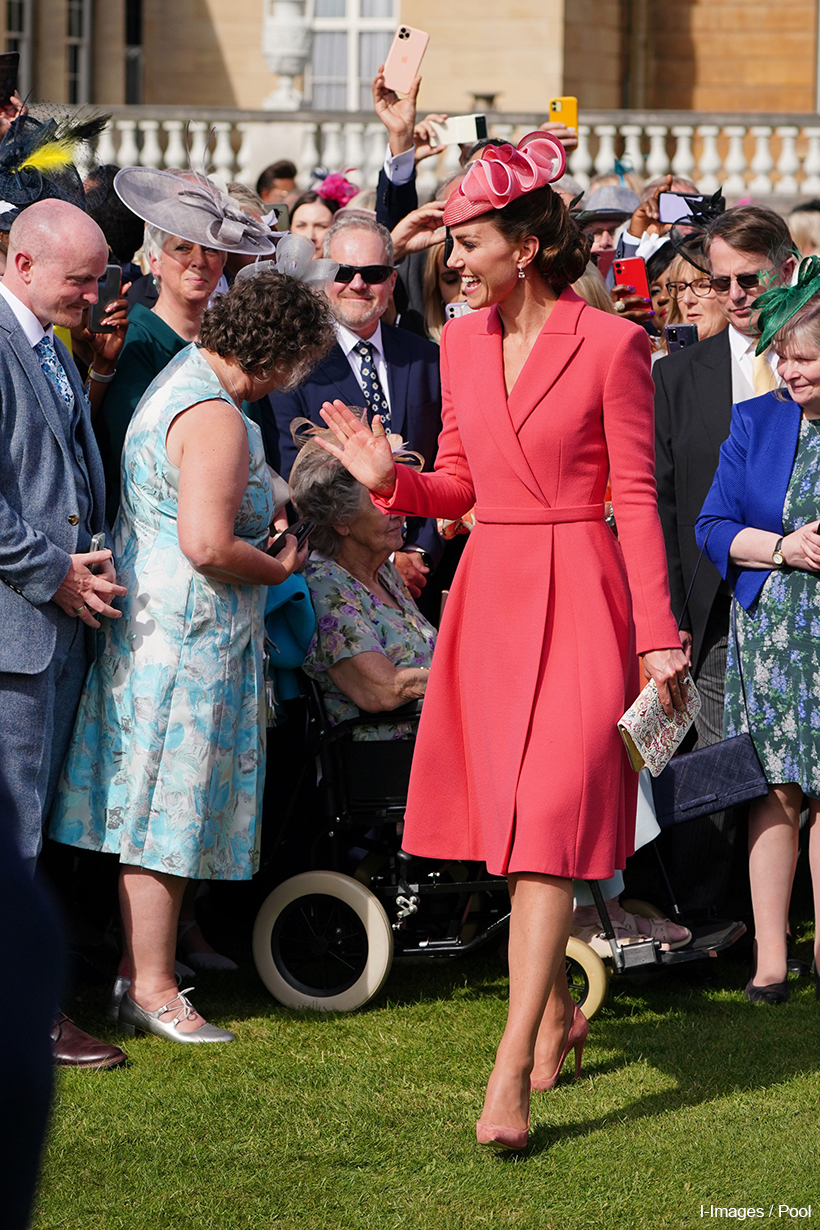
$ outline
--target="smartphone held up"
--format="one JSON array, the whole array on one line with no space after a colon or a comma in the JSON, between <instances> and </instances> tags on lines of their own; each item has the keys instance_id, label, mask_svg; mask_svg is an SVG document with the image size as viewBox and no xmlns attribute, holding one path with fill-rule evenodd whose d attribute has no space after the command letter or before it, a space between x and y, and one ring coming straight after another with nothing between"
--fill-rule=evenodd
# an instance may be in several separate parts
<instances>
[{"instance_id":1,"label":"smartphone held up","mask_svg":"<svg viewBox=\"0 0 820 1230\"><path fill-rule=\"evenodd\" d=\"M398 94L408 94L419 71L429 40L429 35L423 31L403 24L396 33L384 64L383 76L386 87Z\"/></svg>"}]
</instances>

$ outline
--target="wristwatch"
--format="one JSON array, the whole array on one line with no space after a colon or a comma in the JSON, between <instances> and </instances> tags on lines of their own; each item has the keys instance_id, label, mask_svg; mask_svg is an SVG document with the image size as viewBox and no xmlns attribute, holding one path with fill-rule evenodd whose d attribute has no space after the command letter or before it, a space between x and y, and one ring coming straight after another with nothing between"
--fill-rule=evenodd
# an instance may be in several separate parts
<instances>
[{"instance_id":1,"label":"wristwatch","mask_svg":"<svg viewBox=\"0 0 820 1230\"><path fill-rule=\"evenodd\" d=\"M772 560L775 566L779 568L783 566L785 562L781 549L783 541L782 535L776 542L772 555Z\"/></svg>"}]
</instances>

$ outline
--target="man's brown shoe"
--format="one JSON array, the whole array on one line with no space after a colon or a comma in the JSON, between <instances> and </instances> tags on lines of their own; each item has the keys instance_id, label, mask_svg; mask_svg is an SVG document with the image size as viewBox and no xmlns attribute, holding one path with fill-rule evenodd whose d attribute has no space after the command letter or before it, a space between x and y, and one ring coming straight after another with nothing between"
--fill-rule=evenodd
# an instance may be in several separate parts
<instances>
[{"instance_id":1,"label":"man's brown shoe","mask_svg":"<svg viewBox=\"0 0 820 1230\"><path fill-rule=\"evenodd\" d=\"M55 1018L51 1029L52 1056L54 1063L60 1066L73 1066L97 1069L108 1069L122 1066L126 1061L126 1054L118 1047L101 1042L82 1030L69 1018L60 1011Z\"/></svg>"}]
</instances>

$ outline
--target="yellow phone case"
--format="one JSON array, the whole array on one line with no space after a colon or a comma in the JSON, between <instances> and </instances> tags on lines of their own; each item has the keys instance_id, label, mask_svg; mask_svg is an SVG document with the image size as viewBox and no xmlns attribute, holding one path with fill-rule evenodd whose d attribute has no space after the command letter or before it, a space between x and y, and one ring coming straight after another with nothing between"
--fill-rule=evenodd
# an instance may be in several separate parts
<instances>
[{"instance_id":1,"label":"yellow phone case","mask_svg":"<svg viewBox=\"0 0 820 1230\"><path fill-rule=\"evenodd\" d=\"M577 98L570 96L563 96L550 99L549 106L549 112L550 120L563 123L567 127L577 130L578 122L578 109Z\"/></svg>"}]
</instances>

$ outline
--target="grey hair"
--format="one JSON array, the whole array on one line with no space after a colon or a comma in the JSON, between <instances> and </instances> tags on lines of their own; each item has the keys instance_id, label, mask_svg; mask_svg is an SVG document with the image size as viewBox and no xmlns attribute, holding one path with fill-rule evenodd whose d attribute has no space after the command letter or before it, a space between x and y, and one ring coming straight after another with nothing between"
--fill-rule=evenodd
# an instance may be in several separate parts
<instances>
[{"instance_id":1,"label":"grey hair","mask_svg":"<svg viewBox=\"0 0 820 1230\"><path fill-rule=\"evenodd\" d=\"M143 246L144 253L149 257L159 260L165 245L169 239L174 238L171 234L149 223L145 223L145 228Z\"/></svg>"},{"instance_id":2,"label":"grey hair","mask_svg":"<svg viewBox=\"0 0 820 1230\"><path fill-rule=\"evenodd\" d=\"M353 213L344 214L340 212L325 234L323 244L323 254L327 259L330 255L330 249L334 238L344 231L355 229L368 231L377 235L382 242L385 252L385 263L394 266L394 247L392 237L386 227L365 215Z\"/></svg>"},{"instance_id":3,"label":"grey hair","mask_svg":"<svg viewBox=\"0 0 820 1230\"><path fill-rule=\"evenodd\" d=\"M327 558L335 561L341 552L344 537L338 533L333 526L353 522L361 510L367 491L347 470L338 459L329 454L317 442L309 441L299 452L290 477L291 498L301 517L311 519L316 525L310 536L311 547Z\"/></svg>"}]
</instances>

